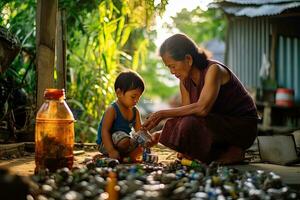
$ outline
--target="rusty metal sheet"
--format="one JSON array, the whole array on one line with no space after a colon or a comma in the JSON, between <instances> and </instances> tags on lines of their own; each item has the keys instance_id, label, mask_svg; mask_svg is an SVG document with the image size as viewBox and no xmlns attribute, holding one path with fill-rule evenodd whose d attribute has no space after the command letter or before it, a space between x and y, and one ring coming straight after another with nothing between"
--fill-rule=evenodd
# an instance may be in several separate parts
<instances>
[{"instance_id":1,"label":"rusty metal sheet","mask_svg":"<svg viewBox=\"0 0 300 200\"><path fill-rule=\"evenodd\" d=\"M224 6L226 5L217 4L219 3L209 6L212 8L218 8L222 9L225 13L230 14L232 14L236 16L240 16L255 17L264 16L277 15L289 9L300 7L300 1L298 2L294 2L282 4L267 4L258 6L232 5Z\"/></svg>"}]
</instances>

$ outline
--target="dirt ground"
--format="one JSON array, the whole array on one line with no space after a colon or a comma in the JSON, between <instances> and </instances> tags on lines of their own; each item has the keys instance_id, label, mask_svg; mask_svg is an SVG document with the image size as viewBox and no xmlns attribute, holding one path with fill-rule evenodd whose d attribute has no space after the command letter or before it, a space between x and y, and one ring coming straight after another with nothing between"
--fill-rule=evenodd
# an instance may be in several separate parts
<instances>
[{"instance_id":1,"label":"dirt ground","mask_svg":"<svg viewBox=\"0 0 300 200\"><path fill-rule=\"evenodd\" d=\"M26 176L33 175L35 167L34 154L35 153L27 153L23 156L18 158L14 158L5 160L0 160L0 168L4 168L9 169L11 173L23 176ZM153 146L152 151L153 153L159 156L159 162L166 163L170 162L176 159L176 153L173 151L162 146L163 145L158 145L154 147ZM72 166L79 166L77 167L83 166L83 164L85 159L90 158L99 153L95 150L89 150L85 151L79 150L81 151L75 151L74 165Z\"/></svg>"},{"instance_id":2,"label":"dirt ground","mask_svg":"<svg viewBox=\"0 0 300 200\"><path fill-rule=\"evenodd\" d=\"M254 153L247 153L245 163L240 165L234 165L230 166L238 169L242 171L265 170L263 171L271 172L271 171L279 175L286 184L293 185L300 189L300 164L289 166L276 165L265 163L263 163L256 157L259 156L255 150ZM19 158L0 159L0 168L4 168L9 169L11 173L23 176L31 176L34 172L35 164L34 157L34 153L27 153ZM159 158L159 162L167 164L175 160L176 158L176 153L160 144L152 148L152 153L156 154ZM80 167L84 165L84 160L92 157L98 153L98 151L94 149L86 149L85 151L81 150L75 152L74 166Z\"/></svg>"}]
</instances>

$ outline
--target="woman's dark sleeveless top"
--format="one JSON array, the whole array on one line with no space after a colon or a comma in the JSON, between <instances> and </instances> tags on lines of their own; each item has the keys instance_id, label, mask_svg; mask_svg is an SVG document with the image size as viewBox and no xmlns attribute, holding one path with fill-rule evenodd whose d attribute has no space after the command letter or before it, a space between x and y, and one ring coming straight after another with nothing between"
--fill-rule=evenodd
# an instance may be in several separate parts
<instances>
[{"instance_id":1,"label":"woman's dark sleeveless top","mask_svg":"<svg viewBox=\"0 0 300 200\"><path fill-rule=\"evenodd\" d=\"M192 81L191 77L187 78L184 82L185 87L189 93L190 97L190 102L193 103L198 101L199 97L204 85L205 81L205 77L208 70L211 65L216 64L220 65L226 69L230 74L230 80L223 85L221 85L218 96L210 112L211 113L236 117L242 117L257 118L257 112L255 104L253 100L248 93L240 81L232 71L228 67L221 63L213 60L209 60L208 66L205 68L200 70L200 78L198 86Z\"/></svg>"}]
</instances>

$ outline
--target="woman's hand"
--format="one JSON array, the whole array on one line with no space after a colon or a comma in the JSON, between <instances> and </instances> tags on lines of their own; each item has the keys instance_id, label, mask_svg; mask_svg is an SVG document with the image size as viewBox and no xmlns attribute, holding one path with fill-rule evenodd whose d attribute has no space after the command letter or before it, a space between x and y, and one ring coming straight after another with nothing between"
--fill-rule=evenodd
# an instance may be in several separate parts
<instances>
[{"instance_id":1,"label":"woman's hand","mask_svg":"<svg viewBox=\"0 0 300 200\"><path fill-rule=\"evenodd\" d=\"M142 129L149 130L150 130L156 126L162 119L162 115L161 115L160 111L153 113L149 115L146 119L146 120L142 126Z\"/></svg>"}]
</instances>

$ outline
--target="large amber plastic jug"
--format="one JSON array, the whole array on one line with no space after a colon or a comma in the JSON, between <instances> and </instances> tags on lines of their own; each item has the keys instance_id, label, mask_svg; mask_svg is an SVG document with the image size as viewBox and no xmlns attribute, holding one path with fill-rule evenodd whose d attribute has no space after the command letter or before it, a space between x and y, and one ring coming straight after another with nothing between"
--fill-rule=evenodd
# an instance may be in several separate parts
<instances>
[{"instance_id":1,"label":"large amber plastic jug","mask_svg":"<svg viewBox=\"0 0 300 200\"><path fill-rule=\"evenodd\" d=\"M48 169L53 172L60 168L65 167L72 168L73 162L74 131L74 118L72 113L70 109L65 101L65 94L63 89L46 89L44 93L44 102L40 108L38 112L36 117L35 136L35 165L36 163L35 173L38 173L42 169Z\"/></svg>"}]
</instances>

